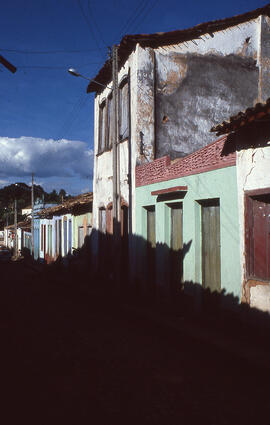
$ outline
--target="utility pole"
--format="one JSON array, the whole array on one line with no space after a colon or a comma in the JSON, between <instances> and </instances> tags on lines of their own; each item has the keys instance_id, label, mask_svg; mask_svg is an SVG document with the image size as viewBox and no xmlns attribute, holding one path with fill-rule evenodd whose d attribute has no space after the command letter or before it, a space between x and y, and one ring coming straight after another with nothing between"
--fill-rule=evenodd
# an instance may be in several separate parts
<instances>
[{"instance_id":1,"label":"utility pole","mask_svg":"<svg viewBox=\"0 0 270 425\"><path fill-rule=\"evenodd\" d=\"M15 231L14 240L14 257L17 257L17 199L15 199L14 202L14 227Z\"/></svg>"},{"instance_id":2,"label":"utility pole","mask_svg":"<svg viewBox=\"0 0 270 425\"><path fill-rule=\"evenodd\" d=\"M113 106L114 128L113 149L113 153L112 157L113 161L113 242L113 246L115 254L116 254L114 264L114 278L117 285L118 286L120 282L120 264L121 248L120 244L121 232L120 224L121 206L120 183L120 163L119 140L119 98L118 75L118 46L114 45L112 50L113 92Z\"/></svg>"},{"instance_id":3,"label":"utility pole","mask_svg":"<svg viewBox=\"0 0 270 425\"><path fill-rule=\"evenodd\" d=\"M113 152L113 217L113 234L115 239L119 240L120 222L120 214L121 210L120 199L120 157L118 144L119 138L119 103L118 80L118 46L114 45L112 50L113 60L112 64L113 72L113 105L114 127Z\"/></svg>"},{"instance_id":4,"label":"utility pole","mask_svg":"<svg viewBox=\"0 0 270 425\"><path fill-rule=\"evenodd\" d=\"M33 257L34 251L34 173L32 173L32 178L31 195L31 205L32 209L31 224L31 241L32 247L31 252Z\"/></svg>"}]
</instances>

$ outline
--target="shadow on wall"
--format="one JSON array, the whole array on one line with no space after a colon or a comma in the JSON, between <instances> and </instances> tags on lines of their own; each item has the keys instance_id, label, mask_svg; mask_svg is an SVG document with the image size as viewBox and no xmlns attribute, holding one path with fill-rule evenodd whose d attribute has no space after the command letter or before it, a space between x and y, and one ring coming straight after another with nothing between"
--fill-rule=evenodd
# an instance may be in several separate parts
<instances>
[{"instance_id":1,"label":"shadow on wall","mask_svg":"<svg viewBox=\"0 0 270 425\"><path fill-rule=\"evenodd\" d=\"M227 293L224 289L214 292L198 283L183 281L182 263L192 244L192 240L185 244L181 250L173 251L167 245L158 244L154 247L141 237L133 236L129 242L127 236L119 238L116 242L111 235L98 232L93 229L91 235L86 237L83 247L74 255L59 259L55 262L48 265L39 263L33 260L31 256L26 256L23 261L40 272L41 281L46 285L57 288L64 292L67 288L76 297L93 289L98 290L105 302L109 302L113 305L130 303L137 308L145 308L158 314L165 314L171 318L186 318L204 323L207 328L213 328L225 334L234 335L237 339L252 340L252 343L265 344L265 349L269 348L269 338L265 338L265 331L269 332L270 324L270 315L246 304L240 304L238 297ZM98 239L99 249L99 256L94 258L91 254L92 239ZM129 249L132 245L135 255L129 256Z\"/></svg>"},{"instance_id":2,"label":"shadow on wall","mask_svg":"<svg viewBox=\"0 0 270 425\"><path fill-rule=\"evenodd\" d=\"M233 132L229 134L223 148L222 155L225 156L233 152L251 148L256 148L269 146L270 129L270 125L269 121L262 121L258 122L254 122L240 129L236 132Z\"/></svg>"},{"instance_id":3,"label":"shadow on wall","mask_svg":"<svg viewBox=\"0 0 270 425\"><path fill-rule=\"evenodd\" d=\"M255 336L259 328L264 332L265 328L270 329L270 315L266 312L251 307L245 303L240 304L239 298L231 293L226 293L225 289L214 291L196 282L190 281L183 281L183 271L182 266L184 258L190 249L192 241L184 244L182 249L177 251L172 250L166 245L158 244L154 247L141 237L133 236L129 244L122 238L117 246L111 235L106 235L93 231L91 237L99 239L99 257L94 259L96 266L96 273L93 281L105 290L104 295L109 297L114 296L119 300L123 298L135 303L152 306L173 315L203 316L210 326L220 326L232 333L243 332L244 327L248 333L247 338L251 337L253 329ZM128 253L128 246L132 246L136 253L135 258Z\"/></svg>"}]
</instances>

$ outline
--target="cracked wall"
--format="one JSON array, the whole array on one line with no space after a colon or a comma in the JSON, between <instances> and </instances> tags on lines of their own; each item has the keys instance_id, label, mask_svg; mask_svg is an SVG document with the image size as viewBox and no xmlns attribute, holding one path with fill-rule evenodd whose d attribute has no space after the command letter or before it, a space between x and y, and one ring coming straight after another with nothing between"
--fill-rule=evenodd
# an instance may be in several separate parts
<instances>
[{"instance_id":1,"label":"cracked wall","mask_svg":"<svg viewBox=\"0 0 270 425\"><path fill-rule=\"evenodd\" d=\"M226 56L210 54L206 55L171 53L167 55L157 54L156 59L156 154L157 158L169 154L172 159L184 156L206 145L215 140L216 136L208 132L212 126L248 107L253 105L254 101L258 96L258 87L259 69L254 58L244 57L233 54Z\"/></svg>"}]
</instances>

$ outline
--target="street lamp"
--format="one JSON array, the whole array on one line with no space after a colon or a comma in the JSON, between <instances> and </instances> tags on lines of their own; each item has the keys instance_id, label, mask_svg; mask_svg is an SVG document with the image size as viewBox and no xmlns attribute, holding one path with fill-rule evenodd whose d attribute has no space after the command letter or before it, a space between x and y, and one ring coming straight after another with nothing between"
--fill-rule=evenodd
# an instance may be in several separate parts
<instances>
[{"instance_id":1,"label":"street lamp","mask_svg":"<svg viewBox=\"0 0 270 425\"><path fill-rule=\"evenodd\" d=\"M101 86L104 87L108 88L112 90L112 88L97 81L93 79L91 79L79 73L76 69L72 68L70 68L68 69L68 73L69 73L74 76L76 77L80 77L89 81L92 82L92 81Z\"/></svg>"}]
</instances>

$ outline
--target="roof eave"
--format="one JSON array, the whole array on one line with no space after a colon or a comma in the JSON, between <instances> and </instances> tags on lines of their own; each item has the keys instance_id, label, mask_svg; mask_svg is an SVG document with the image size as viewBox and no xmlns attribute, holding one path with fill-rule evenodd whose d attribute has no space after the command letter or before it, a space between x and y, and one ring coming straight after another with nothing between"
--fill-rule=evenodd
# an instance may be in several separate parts
<instances>
[{"instance_id":1,"label":"roof eave","mask_svg":"<svg viewBox=\"0 0 270 425\"><path fill-rule=\"evenodd\" d=\"M120 69L123 64L136 46L138 44L142 47L150 47L155 48L167 45L177 44L181 42L189 41L196 39L205 34L210 34L212 37L214 32L223 30L230 27L237 25L256 18L262 15L270 16L270 4L267 5L249 12L231 17L199 24L191 28L180 30L150 34L145 34L127 35L123 37L119 45L119 49L118 53L119 61L118 68ZM95 82L96 81L101 84L107 85L112 78L112 63L109 58L94 78L95 81L90 82L87 88L87 93L94 92L99 93L103 90L100 85Z\"/></svg>"}]
</instances>

